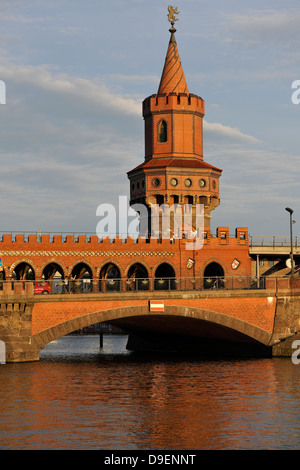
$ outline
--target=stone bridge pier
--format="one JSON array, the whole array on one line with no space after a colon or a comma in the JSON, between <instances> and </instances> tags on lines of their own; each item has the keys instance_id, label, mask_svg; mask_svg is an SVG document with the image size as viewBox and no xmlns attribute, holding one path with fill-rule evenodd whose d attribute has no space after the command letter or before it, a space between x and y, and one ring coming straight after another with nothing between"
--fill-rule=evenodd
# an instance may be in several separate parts
<instances>
[{"instance_id":1,"label":"stone bridge pier","mask_svg":"<svg viewBox=\"0 0 300 470\"><path fill-rule=\"evenodd\" d=\"M3 289L0 293L0 300L1 304L0 313L0 339L3 343L6 357L5 362L26 362L39 360L39 350L36 346L32 344L32 313L34 305L33 284L27 282L23 290L23 283L17 281L12 290L11 282L3 283Z\"/></svg>"},{"instance_id":2,"label":"stone bridge pier","mask_svg":"<svg viewBox=\"0 0 300 470\"><path fill-rule=\"evenodd\" d=\"M2 352L5 345L5 363L39 361L40 349L53 340L79 329L96 323L109 322L120 327L129 333L128 349L138 350L156 347L166 349L178 346L178 350L184 352L204 352L218 351L219 346L226 343L230 351L239 354L239 347L243 346L241 351L266 356L290 356L293 351L293 341L300 338L300 278L267 278L265 289L205 291L191 291L107 293L34 295L32 283L26 283L25 288L21 282L15 282L13 290L9 282L3 284L3 289L0 293L0 347ZM152 300L159 300L163 307L159 312L151 309Z\"/></svg>"}]
</instances>

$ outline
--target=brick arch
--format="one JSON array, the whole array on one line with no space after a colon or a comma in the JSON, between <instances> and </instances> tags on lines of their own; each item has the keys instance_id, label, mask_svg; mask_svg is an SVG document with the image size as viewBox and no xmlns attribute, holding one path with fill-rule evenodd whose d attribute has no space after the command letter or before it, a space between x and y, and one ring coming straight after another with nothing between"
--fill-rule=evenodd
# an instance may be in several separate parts
<instances>
[{"instance_id":1,"label":"brick arch","mask_svg":"<svg viewBox=\"0 0 300 470\"><path fill-rule=\"evenodd\" d=\"M10 270L9 268L3 260L2 261L2 266L4 274L4 278L6 281L8 276L9 277Z\"/></svg>"},{"instance_id":2,"label":"brick arch","mask_svg":"<svg viewBox=\"0 0 300 470\"><path fill-rule=\"evenodd\" d=\"M22 263L25 263L29 265L34 271L35 279L37 276L38 268L35 263L33 263L31 259L23 258L16 261L10 266L9 273L9 277L13 277L13 272L18 265Z\"/></svg>"},{"instance_id":3,"label":"brick arch","mask_svg":"<svg viewBox=\"0 0 300 470\"><path fill-rule=\"evenodd\" d=\"M202 265L200 272L200 276L204 277L204 273L207 266L212 263L216 263L220 265L223 269L224 273L224 275L228 275L228 271L227 267L224 263L224 262L216 258L212 258L208 260Z\"/></svg>"},{"instance_id":4,"label":"brick arch","mask_svg":"<svg viewBox=\"0 0 300 470\"><path fill-rule=\"evenodd\" d=\"M37 275L40 278L42 278L43 272L46 266L52 263L54 263L58 265L62 270L64 274L64 278L67 274L68 270L65 264L60 261L62 260L58 260L55 258L50 258L40 266L38 270Z\"/></svg>"},{"instance_id":5,"label":"brick arch","mask_svg":"<svg viewBox=\"0 0 300 470\"><path fill-rule=\"evenodd\" d=\"M39 332L32 336L32 343L36 348L41 348L50 342L76 330L89 326L96 323L106 322L127 319L131 320L135 317L141 317L136 322L140 329L143 325L143 318L151 316L165 316L170 317L167 324L170 325L171 317L181 317L185 319L201 320L205 324L214 324L234 332L236 332L252 341L263 345L268 346L272 337L272 333L247 322L221 313L204 309L185 306L167 305L163 313L153 313L149 314L149 307L142 304L139 305L116 308L90 313L70 319Z\"/></svg>"},{"instance_id":6,"label":"brick arch","mask_svg":"<svg viewBox=\"0 0 300 470\"><path fill-rule=\"evenodd\" d=\"M96 278L98 279L100 278L100 274L103 267L108 264L113 264L118 268L120 272L121 278L123 278L124 269L123 268L119 261L114 260L116 259L110 258L108 258L105 260L97 267L96 272Z\"/></svg>"},{"instance_id":7,"label":"brick arch","mask_svg":"<svg viewBox=\"0 0 300 470\"><path fill-rule=\"evenodd\" d=\"M155 273L158 267L163 264L168 264L173 268L175 273L175 277L180 277L180 275L179 271L177 267L173 262L168 259L162 258L152 267L152 275L154 279L155 277Z\"/></svg>"},{"instance_id":8,"label":"brick arch","mask_svg":"<svg viewBox=\"0 0 300 470\"><path fill-rule=\"evenodd\" d=\"M95 269L91 262L83 258L79 258L70 265L68 269L67 275L70 277L73 269L74 269L75 266L82 263L87 265L91 270L92 274L92 276L95 280Z\"/></svg>"},{"instance_id":9,"label":"brick arch","mask_svg":"<svg viewBox=\"0 0 300 470\"><path fill-rule=\"evenodd\" d=\"M132 262L132 261L128 263L124 270L125 276L126 278L128 275L129 270L133 265L137 264L139 264L142 266L146 269L148 273L148 277L151 277L151 268L144 260L140 260L138 257L136 260Z\"/></svg>"}]
</instances>

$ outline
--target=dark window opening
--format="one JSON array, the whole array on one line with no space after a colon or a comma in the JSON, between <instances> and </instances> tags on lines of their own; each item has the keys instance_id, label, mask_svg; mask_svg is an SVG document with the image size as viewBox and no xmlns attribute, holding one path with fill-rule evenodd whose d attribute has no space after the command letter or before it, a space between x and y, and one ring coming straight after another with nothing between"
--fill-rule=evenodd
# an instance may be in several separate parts
<instances>
[{"instance_id":1,"label":"dark window opening","mask_svg":"<svg viewBox=\"0 0 300 470\"><path fill-rule=\"evenodd\" d=\"M164 143L162 142L167 142L167 123L164 121L162 121L159 126L159 142Z\"/></svg>"}]
</instances>

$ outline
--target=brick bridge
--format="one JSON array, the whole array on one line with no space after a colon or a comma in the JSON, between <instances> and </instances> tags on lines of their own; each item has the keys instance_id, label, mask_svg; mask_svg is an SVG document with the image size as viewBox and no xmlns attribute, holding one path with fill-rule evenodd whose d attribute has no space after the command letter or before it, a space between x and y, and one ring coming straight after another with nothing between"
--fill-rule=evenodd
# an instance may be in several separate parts
<instances>
[{"instance_id":1,"label":"brick bridge","mask_svg":"<svg viewBox=\"0 0 300 470\"><path fill-rule=\"evenodd\" d=\"M295 339L300 328L300 278L267 278L265 289L222 290L111 292L76 294L64 294L34 295L33 283L27 282L24 289L20 283L15 283L13 291L10 283L6 283L0 295L1 306L0 315L0 340L5 343L6 355L6 362L22 362L39 360L39 350L51 341L78 329L97 323L108 322L121 328L129 333L128 349L168 349L180 351L226 354L234 352L267 356L278 355L290 355L291 339ZM160 301L161 306L157 311L153 309L153 301Z\"/></svg>"}]
</instances>

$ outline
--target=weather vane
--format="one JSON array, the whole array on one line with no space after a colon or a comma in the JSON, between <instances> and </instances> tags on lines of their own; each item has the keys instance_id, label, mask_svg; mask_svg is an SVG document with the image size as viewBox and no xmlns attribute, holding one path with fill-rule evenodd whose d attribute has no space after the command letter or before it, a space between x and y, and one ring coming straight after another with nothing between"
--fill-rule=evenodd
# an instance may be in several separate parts
<instances>
[{"instance_id":1,"label":"weather vane","mask_svg":"<svg viewBox=\"0 0 300 470\"><path fill-rule=\"evenodd\" d=\"M169 14L168 12L168 20L171 24L173 28L175 21L178 21L178 18L174 18L176 17L173 15L178 15L180 13L177 8L178 7L174 7L170 5L168 7Z\"/></svg>"}]
</instances>

